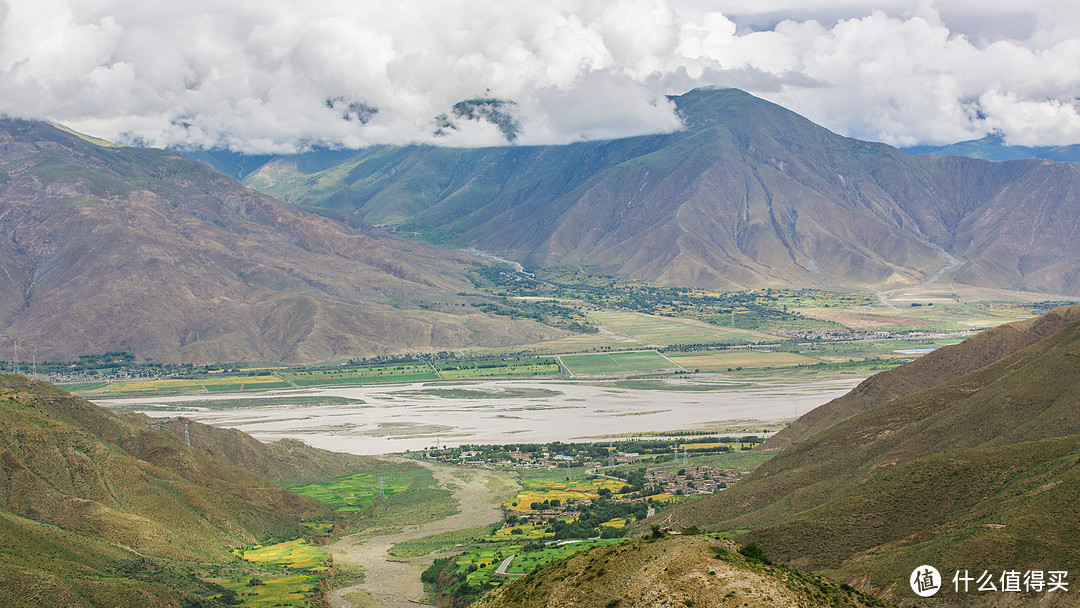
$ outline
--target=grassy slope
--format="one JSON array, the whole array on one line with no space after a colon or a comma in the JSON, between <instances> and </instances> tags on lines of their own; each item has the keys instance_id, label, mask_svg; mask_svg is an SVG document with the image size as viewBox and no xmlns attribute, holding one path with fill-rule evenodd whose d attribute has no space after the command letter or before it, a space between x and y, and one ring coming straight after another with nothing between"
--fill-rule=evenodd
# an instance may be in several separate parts
<instances>
[{"instance_id":1,"label":"grassy slope","mask_svg":"<svg viewBox=\"0 0 1080 608\"><path fill-rule=\"evenodd\" d=\"M880 601L812 575L785 568L750 562L737 553L733 543L703 536L683 536L651 541L640 539L588 551L540 569L491 593L476 604L476 608L530 608L572 606L584 608L640 608L658 606L741 606L751 608L770 606L866 606L885 605Z\"/></svg>"},{"instance_id":2,"label":"grassy slope","mask_svg":"<svg viewBox=\"0 0 1080 608\"><path fill-rule=\"evenodd\" d=\"M272 537L297 536L303 532L297 520L327 515L322 504L273 486L253 474L187 446L170 435L139 426L51 386L18 376L0 376L0 525L4 530L0 548L5 576L0 576L0 592L12 600L4 605L146 605L179 601L186 591L206 593L184 573L200 564L231 562L228 548Z\"/></svg>"},{"instance_id":3,"label":"grassy slope","mask_svg":"<svg viewBox=\"0 0 1080 608\"><path fill-rule=\"evenodd\" d=\"M846 581L867 580L876 590L903 596L912 564L933 563L940 569L1077 569L1080 565L1080 537L1073 522L1080 520L1080 474L1074 466L1080 461L1080 380L1075 364L1080 358L1080 323L1074 322L1036 344L969 374L871 408L782 451L731 490L681 509L682 523L729 529L753 529L750 535L778 557L798 567L830 571ZM1061 322L1047 316L1029 325ZM1076 309L1052 313L1074 317Z\"/></svg>"},{"instance_id":4,"label":"grassy slope","mask_svg":"<svg viewBox=\"0 0 1080 608\"><path fill-rule=\"evenodd\" d=\"M1026 347L1055 333L1070 323L1080 319L1080 307L1062 307L1039 318L1010 323L981 333L959 344L947 346L927 354L904 366L877 374L862 382L852 391L809 412L787 428L769 439L762 447L766 449L783 448L807 438L861 412L896 398L914 393L971 372L1009 356Z\"/></svg>"}]
</instances>

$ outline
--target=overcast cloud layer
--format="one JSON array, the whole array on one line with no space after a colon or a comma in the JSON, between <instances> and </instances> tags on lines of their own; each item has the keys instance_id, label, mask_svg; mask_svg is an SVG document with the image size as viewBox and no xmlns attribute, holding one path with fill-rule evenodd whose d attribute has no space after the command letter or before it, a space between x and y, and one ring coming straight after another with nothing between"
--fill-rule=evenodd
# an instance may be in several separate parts
<instances>
[{"instance_id":1,"label":"overcast cloud layer","mask_svg":"<svg viewBox=\"0 0 1080 608\"><path fill-rule=\"evenodd\" d=\"M520 124L518 144L560 143L676 130L680 124L665 96L701 86L734 86L786 106L839 133L903 146L950 143L1000 131L1014 145L1080 144L1080 4L1072 0L967 0L869 3L850 0L631 0L616 2L580 0L406 0L396 3L343 0L188 0L182 3L141 0L0 0L0 112L13 116L50 119L111 140L159 146L195 145L258 152L284 152L315 144L359 147L375 143L429 142L460 146L506 143L501 132L488 122L459 119L437 139L435 118L461 100L487 96L516 102L510 109Z\"/></svg>"}]
</instances>

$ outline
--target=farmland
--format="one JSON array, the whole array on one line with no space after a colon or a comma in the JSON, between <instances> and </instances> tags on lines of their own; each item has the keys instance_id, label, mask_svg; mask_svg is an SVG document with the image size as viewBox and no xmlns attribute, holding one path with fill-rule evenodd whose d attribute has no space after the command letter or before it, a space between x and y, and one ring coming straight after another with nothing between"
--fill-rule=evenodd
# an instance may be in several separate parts
<instances>
[{"instance_id":1,"label":"farmland","mask_svg":"<svg viewBox=\"0 0 1080 608\"><path fill-rule=\"evenodd\" d=\"M377 499L393 496L410 490L419 479L430 483L431 473L420 466L409 463L392 463L383 461L370 471L336 479L329 482L312 484L289 488L294 492L319 500L331 507L336 513L366 513Z\"/></svg>"},{"instance_id":2,"label":"farmland","mask_svg":"<svg viewBox=\"0 0 1080 608\"><path fill-rule=\"evenodd\" d=\"M662 370L677 370L679 366L663 355L655 351L640 351L638 352L622 352L598 354L587 354L565 355L558 358L573 376L586 376L653 373Z\"/></svg>"},{"instance_id":3,"label":"farmland","mask_svg":"<svg viewBox=\"0 0 1080 608\"><path fill-rule=\"evenodd\" d=\"M505 503L504 508L509 512L526 513L536 510L541 510L551 503L557 506L568 501L573 501L598 498L600 489L604 488L614 493L619 491L626 484L619 481L603 479L578 480L567 481L529 480L523 482L525 489L518 493L512 500ZM534 505L545 505L535 510Z\"/></svg>"},{"instance_id":4,"label":"farmland","mask_svg":"<svg viewBox=\"0 0 1080 608\"><path fill-rule=\"evenodd\" d=\"M267 546L257 545L251 549L243 550L237 550L235 553L244 560L287 568L303 570L310 572L321 572L328 569L329 556L327 552L312 546L303 540L298 539Z\"/></svg>"},{"instance_id":5,"label":"farmland","mask_svg":"<svg viewBox=\"0 0 1080 608\"><path fill-rule=\"evenodd\" d=\"M329 569L331 562L330 553L312 546L305 541L298 539L267 546L258 545L244 550L236 550L235 554L243 560L269 568L265 573L252 573L223 582L224 594L230 594L236 599L225 602L245 608L292 607L301 608L307 606L316 593L321 576Z\"/></svg>"}]
</instances>

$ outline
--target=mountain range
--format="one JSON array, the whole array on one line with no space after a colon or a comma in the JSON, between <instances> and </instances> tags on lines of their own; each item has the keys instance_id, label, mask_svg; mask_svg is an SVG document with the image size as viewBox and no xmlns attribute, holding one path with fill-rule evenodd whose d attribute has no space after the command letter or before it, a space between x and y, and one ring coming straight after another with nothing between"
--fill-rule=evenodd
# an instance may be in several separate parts
<instances>
[{"instance_id":1,"label":"mountain range","mask_svg":"<svg viewBox=\"0 0 1080 608\"><path fill-rule=\"evenodd\" d=\"M127 351L162 362L279 361L298 363L428 349L507 345L564 335L562 331L531 322L499 319L460 305L459 292L473 289L464 272L483 261L464 253L407 241L370 226L351 227L304 211L248 189L201 164L161 150L124 147L92 140L42 122L0 120L0 345L12 354L17 340L25 358L69 360L86 353Z\"/></svg>"},{"instance_id":2,"label":"mountain range","mask_svg":"<svg viewBox=\"0 0 1080 608\"><path fill-rule=\"evenodd\" d=\"M841 137L781 107L737 90L697 90L672 98L686 127L676 133L554 146L459 149L416 146L369 148L330 168L311 172L296 158L271 159L245 178L246 185L321 214L348 222L383 225L431 241L473 247L534 267L568 264L596 272L661 284L730 289L784 286L888 288L933 280L1075 295L1080 292L1080 237L1080 165L1031 159L998 163L956 156L910 156L890 146Z\"/></svg>"}]
</instances>

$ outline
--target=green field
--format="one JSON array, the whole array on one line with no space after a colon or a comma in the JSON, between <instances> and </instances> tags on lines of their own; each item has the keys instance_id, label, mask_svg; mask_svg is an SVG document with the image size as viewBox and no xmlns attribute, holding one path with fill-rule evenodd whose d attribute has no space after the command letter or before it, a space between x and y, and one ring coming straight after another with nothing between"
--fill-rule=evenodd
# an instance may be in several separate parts
<instances>
[{"instance_id":1,"label":"green field","mask_svg":"<svg viewBox=\"0 0 1080 608\"><path fill-rule=\"evenodd\" d=\"M633 374L648 373L679 368L672 361L655 351L642 351L638 352L620 352L605 354L588 354L564 355L559 358L563 365L575 376L592 376Z\"/></svg>"},{"instance_id":2,"label":"green field","mask_svg":"<svg viewBox=\"0 0 1080 608\"><path fill-rule=\"evenodd\" d=\"M541 550L518 555L507 569L507 574L526 574L537 568L544 566L554 561L560 560L585 550L600 546L616 544L626 539L591 539L580 542L571 542L566 544L550 545Z\"/></svg>"},{"instance_id":3,"label":"green field","mask_svg":"<svg viewBox=\"0 0 1080 608\"><path fill-rule=\"evenodd\" d=\"M268 578L252 577L243 581L226 583L221 586L236 593L240 608L304 608L308 606L318 586L320 577L316 575L295 574Z\"/></svg>"},{"instance_id":4,"label":"green field","mask_svg":"<svg viewBox=\"0 0 1080 608\"><path fill-rule=\"evenodd\" d=\"M507 570L507 574L524 575L535 569L591 548L619 543L626 539L593 539L546 545L537 550L521 553L525 545L518 543L485 543L467 552L455 559L458 574L465 577L470 586L483 586L487 583L500 584L512 579L494 574L502 561L512 555L517 555Z\"/></svg>"},{"instance_id":5,"label":"green field","mask_svg":"<svg viewBox=\"0 0 1080 608\"><path fill-rule=\"evenodd\" d=\"M692 319L670 317L618 310L592 310L588 312L589 318L606 328L645 344L706 344L710 343L733 344L775 340L775 337L761 332L715 325Z\"/></svg>"},{"instance_id":6,"label":"green field","mask_svg":"<svg viewBox=\"0 0 1080 608\"><path fill-rule=\"evenodd\" d=\"M312 572L322 572L329 568L330 559L327 552L312 546L301 538L268 546L257 545L253 548L245 550L237 550L235 554L248 561L273 565L287 568Z\"/></svg>"},{"instance_id":7,"label":"green field","mask_svg":"<svg viewBox=\"0 0 1080 608\"><path fill-rule=\"evenodd\" d=\"M294 492L322 501L339 513L349 513L364 512L379 498L390 496L404 492L410 488L416 476L404 471L391 470L387 471L361 473L336 479L330 482L313 484L289 488ZM417 467L417 476L423 470Z\"/></svg>"}]
</instances>

